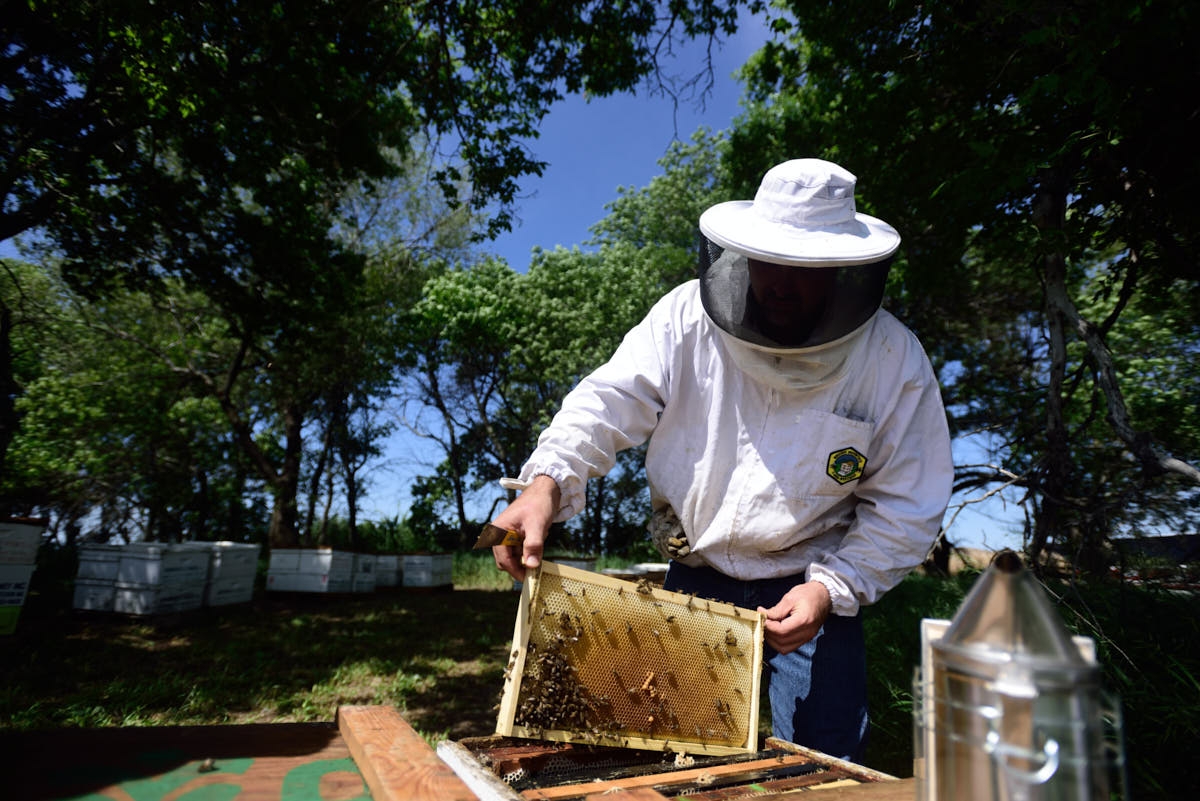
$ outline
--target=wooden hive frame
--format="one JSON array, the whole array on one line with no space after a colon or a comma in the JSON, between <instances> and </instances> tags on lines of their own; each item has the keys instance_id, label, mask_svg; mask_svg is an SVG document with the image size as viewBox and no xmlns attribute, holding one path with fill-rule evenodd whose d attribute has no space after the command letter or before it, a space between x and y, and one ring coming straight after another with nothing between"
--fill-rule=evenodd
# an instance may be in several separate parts
<instances>
[{"instance_id":1,"label":"wooden hive frame","mask_svg":"<svg viewBox=\"0 0 1200 801\"><path fill-rule=\"evenodd\" d=\"M499 735L683 753L722 755L753 752L757 747L764 618L757 612L652 586L646 582L631 582L546 561L539 569L530 571L523 586L496 728Z\"/></svg>"}]
</instances>

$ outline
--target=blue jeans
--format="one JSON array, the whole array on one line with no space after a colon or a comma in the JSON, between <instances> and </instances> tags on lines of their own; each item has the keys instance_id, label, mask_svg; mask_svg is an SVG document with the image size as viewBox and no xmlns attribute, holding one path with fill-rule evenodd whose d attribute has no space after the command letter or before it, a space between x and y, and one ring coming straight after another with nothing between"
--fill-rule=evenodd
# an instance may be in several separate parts
<instances>
[{"instance_id":1,"label":"blue jeans","mask_svg":"<svg viewBox=\"0 0 1200 801\"><path fill-rule=\"evenodd\" d=\"M764 687L769 697L774 737L858 763L864 758L868 729L865 641L860 617L831 616L815 638L792 653L780 654L764 643ZM692 568L672 561L664 585L666 589L722 601L753 610L760 606L770 609L791 588L804 581L803 575L773 579L742 581L731 578L709 567Z\"/></svg>"}]
</instances>

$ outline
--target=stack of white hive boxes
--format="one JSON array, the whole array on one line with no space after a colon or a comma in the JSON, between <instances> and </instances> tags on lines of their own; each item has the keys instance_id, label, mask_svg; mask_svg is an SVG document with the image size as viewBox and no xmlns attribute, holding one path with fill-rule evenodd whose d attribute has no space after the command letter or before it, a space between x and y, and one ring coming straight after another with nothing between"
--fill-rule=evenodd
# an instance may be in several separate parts
<instances>
[{"instance_id":1,"label":"stack of white hive boxes","mask_svg":"<svg viewBox=\"0 0 1200 801\"><path fill-rule=\"evenodd\" d=\"M30 581L36 565L36 556L45 527L39 523L3 522L0 526L0 635L10 634L14 632L27 594Z\"/></svg>"},{"instance_id":2,"label":"stack of white hive boxes","mask_svg":"<svg viewBox=\"0 0 1200 801\"><path fill-rule=\"evenodd\" d=\"M272 549L268 568L267 587L268 591L332 593L352 592L354 579L354 553L324 548L320 549Z\"/></svg>"},{"instance_id":3,"label":"stack of white hive boxes","mask_svg":"<svg viewBox=\"0 0 1200 801\"><path fill-rule=\"evenodd\" d=\"M181 612L202 607L208 569L209 555L206 549L158 543L134 543L124 546L121 550L115 587L114 612L139 615Z\"/></svg>"},{"instance_id":4,"label":"stack of white hive boxes","mask_svg":"<svg viewBox=\"0 0 1200 801\"><path fill-rule=\"evenodd\" d=\"M443 588L452 586L453 556L449 554L405 554L403 558L402 568L403 586L412 587Z\"/></svg>"},{"instance_id":5,"label":"stack of white hive boxes","mask_svg":"<svg viewBox=\"0 0 1200 801\"><path fill-rule=\"evenodd\" d=\"M327 548L303 549L273 549L270 557L267 580L267 589L271 591L327 593L372 592L377 588L377 556Z\"/></svg>"},{"instance_id":6,"label":"stack of white hive boxes","mask_svg":"<svg viewBox=\"0 0 1200 801\"><path fill-rule=\"evenodd\" d=\"M376 571L377 559L376 555L356 553L353 556L352 591L360 593L375 591L377 584L377 576Z\"/></svg>"},{"instance_id":7,"label":"stack of white hive boxes","mask_svg":"<svg viewBox=\"0 0 1200 801\"><path fill-rule=\"evenodd\" d=\"M386 588L399 586L401 579L400 558L397 554L390 555L380 555L376 557L375 574L376 588Z\"/></svg>"},{"instance_id":8,"label":"stack of white hive boxes","mask_svg":"<svg viewBox=\"0 0 1200 801\"><path fill-rule=\"evenodd\" d=\"M262 546L256 544L219 541L202 543L188 543L189 547L207 550L209 554L207 574L204 589L203 602L206 607L224 606L252 601L259 554Z\"/></svg>"},{"instance_id":9,"label":"stack of white hive boxes","mask_svg":"<svg viewBox=\"0 0 1200 801\"><path fill-rule=\"evenodd\" d=\"M260 545L223 542L191 542L182 544L136 543L122 546L87 544L80 547L80 560L75 582L74 609L96 611L113 611L127 614L144 615L187 611L206 606L220 606L251 601Z\"/></svg>"},{"instance_id":10,"label":"stack of white hive boxes","mask_svg":"<svg viewBox=\"0 0 1200 801\"><path fill-rule=\"evenodd\" d=\"M116 583L122 548L116 545L98 544L84 544L79 547L79 562L74 585L74 594L73 607L78 610L97 611L114 611Z\"/></svg>"}]
</instances>

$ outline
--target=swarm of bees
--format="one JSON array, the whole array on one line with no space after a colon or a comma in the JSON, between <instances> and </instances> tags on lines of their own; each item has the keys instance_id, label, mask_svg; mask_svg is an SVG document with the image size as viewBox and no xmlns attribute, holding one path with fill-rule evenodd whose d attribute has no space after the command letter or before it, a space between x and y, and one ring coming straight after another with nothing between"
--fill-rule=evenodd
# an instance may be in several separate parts
<instances>
[{"instance_id":1,"label":"swarm of bees","mask_svg":"<svg viewBox=\"0 0 1200 801\"><path fill-rule=\"evenodd\" d=\"M521 702L518 707L517 718L520 724L535 730L572 729L584 729L589 727L605 705L592 695L577 679L576 668L567 661L559 644L555 643L547 649L536 651L532 644L524 676L524 690Z\"/></svg>"}]
</instances>

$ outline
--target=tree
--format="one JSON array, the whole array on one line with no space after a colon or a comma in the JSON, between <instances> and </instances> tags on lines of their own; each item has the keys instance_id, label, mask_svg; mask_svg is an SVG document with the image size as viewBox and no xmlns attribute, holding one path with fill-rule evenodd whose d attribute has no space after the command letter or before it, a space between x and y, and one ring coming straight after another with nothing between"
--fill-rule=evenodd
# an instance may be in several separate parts
<instances>
[{"instance_id":1,"label":"tree","mask_svg":"<svg viewBox=\"0 0 1200 801\"><path fill-rule=\"evenodd\" d=\"M860 195L905 234L905 259L897 267L893 301L919 332L942 368L951 409L965 410L957 428L981 421L980 366L998 354L1024 377L1027 391L984 423L1001 429L1000 452L1034 503L1028 546L1035 557L1053 542L1079 556L1084 567L1097 570L1103 561L1103 543L1122 516L1096 496L1115 476L1137 471L1141 486L1200 484L1194 436L1174 436L1178 426L1152 429L1164 417L1131 418L1130 396L1146 397L1135 377L1117 372L1124 357L1113 350L1128 319L1157 302L1181 311L1175 335L1158 339L1162 359L1188 358L1196 325L1200 286L1193 256L1200 227L1195 187L1200 168L1192 143L1200 132L1200 62L1190 44L1197 35L1195 15L1176 6L1148 1L1105 6L1071 2L1033 8L1004 0L966 5L941 1L912 8L875 0L844 4L787 3L774 24L782 38L763 49L746 69L754 105L731 136L730 172L746 185L765 163L799 154L825 155L861 174ZM1040 436L1022 441L1012 420L1039 417ZM980 484L1009 480L995 472L964 478ZM1124 509L1138 509L1137 493L1124 493Z\"/></svg>"},{"instance_id":2,"label":"tree","mask_svg":"<svg viewBox=\"0 0 1200 801\"><path fill-rule=\"evenodd\" d=\"M563 249L537 252L527 273L517 273L500 262L488 262L468 271L450 271L429 281L409 320L408 401L436 412L435 424L425 424L417 414L409 418L419 433L437 440L445 462L437 468L443 494L425 496L453 503L455 522L464 542L474 540L470 510L472 494L485 487L492 488L501 476L514 476L535 445L537 433L548 424L563 397L581 378L608 358L623 336L692 261L691 252L677 255L615 243L592 253ZM608 519L594 515L581 518L579 524L593 526L584 536L590 544L602 542Z\"/></svg>"},{"instance_id":3,"label":"tree","mask_svg":"<svg viewBox=\"0 0 1200 801\"><path fill-rule=\"evenodd\" d=\"M364 258L338 238L340 199L352 186L395 177L411 142L423 131L452 152L433 177L451 201L493 211L489 231L506 228L519 178L542 169L524 145L551 104L565 91L604 94L631 87L652 68L660 46L677 36L716 35L735 26L737 0L567 4L508 2L481 8L471 4L362 2L351 6L319 0L284 5L274 2L160 4L76 3L40 0L5 7L0 94L0 241L36 229L45 252L59 257L69 285L91 298L101 297L119 285L153 288L166 278L200 290L221 312L239 346L212 391L252 462L277 495L272 535L280 542L296 539L295 493L304 424L315 398L305 355L323 348L339 312L355 302ZM233 386L248 365L274 364L271 387L280 417L281 467L269 464L234 400ZM9 413L0 446L9 441L18 421Z\"/></svg>"},{"instance_id":4,"label":"tree","mask_svg":"<svg viewBox=\"0 0 1200 801\"><path fill-rule=\"evenodd\" d=\"M24 287L43 287L37 295L26 294L26 309L36 308L38 371L26 376L17 406L25 419L0 489L42 512L51 513L61 530L77 530L84 519L99 520L94 533L101 538L138 533L148 539L242 539L248 532L256 486L246 481L246 467L233 443L232 434L214 400L198 395L199 387L186 372L171 369L175 360L218 352L232 346L219 322L208 318L204 299L179 293L156 299L142 293L118 293L101 307L83 302L52 275L27 266Z\"/></svg>"}]
</instances>

